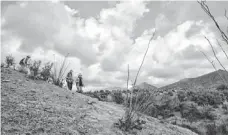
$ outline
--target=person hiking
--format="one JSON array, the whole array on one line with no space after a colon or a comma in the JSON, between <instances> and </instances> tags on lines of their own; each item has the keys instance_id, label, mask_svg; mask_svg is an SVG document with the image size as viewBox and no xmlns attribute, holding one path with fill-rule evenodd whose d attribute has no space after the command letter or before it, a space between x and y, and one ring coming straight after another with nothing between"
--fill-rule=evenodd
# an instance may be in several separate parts
<instances>
[{"instance_id":1,"label":"person hiking","mask_svg":"<svg viewBox=\"0 0 228 135\"><path fill-rule=\"evenodd\" d=\"M66 79L67 85L69 90L72 90L73 82L73 70L70 70L70 72L68 72Z\"/></svg>"},{"instance_id":2,"label":"person hiking","mask_svg":"<svg viewBox=\"0 0 228 135\"><path fill-rule=\"evenodd\" d=\"M29 61L31 61L31 57L29 55L24 58L20 60L19 65L20 65L19 70L21 72L26 73L26 75L27 77L30 73L29 67L31 62Z\"/></svg>"},{"instance_id":3,"label":"person hiking","mask_svg":"<svg viewBox=\"0 0 228 135\"><path fill-rule=\"evenodd\" d=\"M80 93L84 92L82 91L82 87L84 87L84 85L82 75L80 72L76 80L76 82L77 91Z\"/></svg>"},{"instance_id":4,"label":"person hiking","mask_svg":"<svg viewBox=\"0 0 228 135\"><path fill-rule=\"evenodd\" d=\"M29 55L27 56L25 57L27 58L23 58L19 63L22 67L28 67L30 65L29 62L29 61L31 57Z\"/></svg>"}]
</instances>

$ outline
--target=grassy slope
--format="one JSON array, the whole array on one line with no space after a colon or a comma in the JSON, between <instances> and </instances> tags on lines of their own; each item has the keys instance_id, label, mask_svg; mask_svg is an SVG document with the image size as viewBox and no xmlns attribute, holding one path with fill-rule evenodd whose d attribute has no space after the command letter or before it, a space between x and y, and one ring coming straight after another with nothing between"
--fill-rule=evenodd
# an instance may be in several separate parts
<instances>
[{"instance_id":1,"label":"grassy slope","mask_svg":"<svg viewBox=\"0 0 228 135\"><path fill-rule=\"evenodd\" d=\"M68 135L72 134L76 135L85 134L92 135L96 134L103 135L113 135L117 134L121 135L124 133L113 127L113 123L123 116L124 112L123 107L112 103L101 102L86 96L77 93L73 93L64 89L62 89L42 81L35 81L25 78L24 74L8 69L2 69L1 76L1 126L1 135L30 134L48 134L59 135L64 134ZM151 133L155 134L172 135L194 135L194 133L186 129L171 125L162 123L158 120L150 117L144 116L143 119L147 121L147 123L142 131L137 133L146 135ZM93 100L96 103L90 104Z\"/></svg>"}]
</instances>

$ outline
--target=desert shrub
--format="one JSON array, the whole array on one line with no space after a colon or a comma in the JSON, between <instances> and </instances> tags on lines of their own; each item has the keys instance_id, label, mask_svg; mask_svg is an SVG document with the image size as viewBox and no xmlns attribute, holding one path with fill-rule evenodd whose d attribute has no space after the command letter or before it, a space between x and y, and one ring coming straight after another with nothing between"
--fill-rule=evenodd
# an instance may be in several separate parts
<instances>
[{"instance_id":1,"label":"desert shrub","mask_svg":"<svg viewBox=\"0 0 228 135\"><path fill-rule=\"evenodd\" d=\"M68 67L69 64L67 64L67 59L69 54L67 54L61 64L59 68L58 67L57 63L54 63L53 68L53 72L51 76L53 81L54 85L56 85L60 87L62 87L64 82L64 76Z\"/></svg>"},{"instance_id":2,"label":"desert shrub","mask_svg":"<svg viewBox=\"0 0 228 135\"><path fill-rule=\"evenodd\" d=\"M111 91L107 90L105 90L106 95L107 94L111 94Z\"/></svg>"},{"instance_id":3,"label":"desert shrub","mask_svg":"<svg viewBox=\"0 0 228 135\"><path fill-rule=\"evenodd\" d=\"M179 101L182 102L187 100L187 93L184 91L178 91L178 93L177 93Z\"/></svg>"},{"instance_id":4,"label":"desert shrub","mask_svg":"<svg viewBox=\"0 0 228 135\"><path fill-rule=\"evenodd\" d=\"M29 68L31 72L30 78L31 76L33 79L37 77L39 73L39 69L41 64L41 61L39 60L36 61L35 60Z\"/></svg>"},{"instance_id":5,"label":"desert shrub","mask_svg":"<svg viewBox=\"0 0 228 135\"><path fill-rule=\"evenodd\" d=\"M46 81L51 77L51 70L53 66L53 65L54 64L49 62L45 64L41 71L41 73L40 73L43 80Z\"/></svg>"},{"instance_id":6,"label":"desert shrub","mask_svg":"<svg viewBox=\"0 0 228 135\"><path fill-rule=\"evenodd\" d=\"M223 112L223 113L227 115L228 113L228 102L226 102L228 101L224 102L222 106Z\"/></svg>"},{"instance_id":7,"label":"desert shrub","mask_svg":"<svg viewBox=\"0 0 228 135\"><path fill-rule=\"evenodd\" d=\"M5 63L1 63L1 68L5 67Z\"/></svg>"},{"instance_id":8,"label":"desert shrub","mask_svg":"<svg viewBox=\"0 0 228 135\"><path fill-rule=\"evenodd\" d=\"M114 101L118 104L123 104L124 102L124 98L121 92L115 92L112 94Z\"/></svg>"},{"instance_id":9,"label":"desert shrub","mask_svg":"<svg viewBox=\"0 0 228 135\"><path fill-rule=\"evenodd\" d=\"M196 103L189 101L185 102L184 102L180 105L181 107L180 106L181 111L180 109L181 115L184 119L185 118L191 122L203 119L211 120L215 120L217 117L216 113L212 112L214 111L214 108L212 106L206 105L202 106L198 106Z\"/></svg>"},{"instance_id":10,"label":"desert shrub","mask_svg":"<svg viewBox=\"0 0 228 135\"><path fill-rule=\"evenodd\" d=\"M216 135L217 134L216 129L216 124L214 123L210 123L206 125L206 135Z\"/></svg>"},{"instance_id":11,"label":"desert shrub","mask_svg":"<svg viewBox=\"0 0 228 135\"><path fill-rule=\"evenodd\" d=\"M15 59L12 55L8 55L7 57L6 55L5 63L6 61L6 66L9 67L14 65L15 63Z\"/></svg>"},{"instance_id":12,"label":"desert shrub","mask_svg":"<svg viewBox=\"0 0 228 135\"><path fill-rule=\"evenodd\" d=\"M193 101L199 105L211 105L215 107L216 107L224 102L225 98L224 94L218 91L199 91L197 92L188 92L188 96L190 101Z\"/></svg>"},{"instance_id":13,"label":"desert shrub","mask_svg":"<svg viewBox=\"0 0 228 135\"><path fill-rule=\"evenodd\" d=\"M217 128L217 133L221 135L227 135L228 133L228 119L227 119L221 123Z\"/></svg>"},{"instance_id":14,"label":"desert shrub","mask_svg":"<svg viewBox=\"0 0 228 135\"><path fill-rule=\"evenodd\" d=\"M200 118L203 119L214 120L218 117L217 116L214 112L213 114L214 108L213 107L208 105L205 105L201 107L198 107L198 109L200 113Z\"/></svg>"},{"instance_id":15,"label":"desert shrub","mask_svg":"<svg viewBox=\"0 0 228 135\"><path fill-rule=\"evenodd\" d=\"M203 134L198 130L199 129L188 124L181 124L180 126L191 130L192 131L198 134Z\"/></svg>"},{"instance_id":16,"label":"desert shrub","mask_svg":"<svg viewBox=\"0 0 228 135\"><path fill-rule=\"evenodd\" d=\"M156 106L152 104L152 106L151 104L145 112L145 114L149 116L156 117L157 118L159 114L160 109L159 111L158 108Z\"/></svg>"},{"instance_id":17,"label":"desert shrub","mask_svg":"<svg viewBox=\"0 0 228 135\"><path fill-rule=\"evenodd\" d=\"M226 101L228 101L228 90L223 90L222 93L223 94Z\"/></svg>"},{"instance_id":18,"label":"desert shrub","mask_svg":"<svg viewBox=\"0 0 228 135\"><path fill-rule=\"evenodd\" d=\"M198 109L197 108L197 104L194 102L190 101L186 101L186 102L181 103L180 108L180 112L182 117L185 118L191 122L198 120L199 116L200 118L200 113Z\"/></svg>"},{"instance_id":19,"label":"desert shrub","mask_svg":"<svg viewBox=\"0 0 228 135\"><path fill-rule=\"evenodd\" d=\"M224 90L228 89L228 86L224 84L219 85L216 89L219 90Z\"/></svg>"},{"instance_id":20,"label":"desert shrub","mask_svg":"<svg viewBox=\"0 0 228 135\"><path fill-rule=\"evenodd\" d=\"M138 119L140 118L136 116L138 114L133 114L133 112L129 109L128 109L125 114L125 117L124 117L120 119L119 120L118 122L114 124L115 126L123 131L128 131L126 132L133 130L133 129L142 130L143 126L146 122L142 120Z\"/></svg>"},{"instance_id":21,"label":"desert shrub","mask_svg":"<svg viewBox=\"0 0 228 135\"><path fill-rule=\"evenodd\" d=\"M215 122L211 123L208 123L206 126L206 135L227 135L228 133L228 121L227 120L225 121L221 122L223 123L217 124Z\"/></svg>"}]
</instances>

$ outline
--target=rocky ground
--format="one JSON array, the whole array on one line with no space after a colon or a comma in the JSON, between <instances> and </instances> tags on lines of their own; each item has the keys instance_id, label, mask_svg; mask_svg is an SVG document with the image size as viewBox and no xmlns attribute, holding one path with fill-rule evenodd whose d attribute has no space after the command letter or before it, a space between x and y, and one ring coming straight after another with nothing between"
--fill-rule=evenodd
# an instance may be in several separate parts
<instances>
[{"instance_id":1,"label":"rocky ground","mask_svg":"<svg viewBox=\"0 0 228 135\"><path fill-rule=\"evenodd\" d=\"M10 69L2 68L1 71L1 135L13 135L17 134L28 135L42 134L55 135L117 135L131 134L146 135L192 135L196 134L187 129L159 121L160 120L147 116L143 116L142 119L146 121L146 123L141 131L137 131L130 133L125 133L114 127L114 123L124 115L124 107L113 103L102 102L84 95L66 90L39 80L33 80L26 78L24 74L18 72Z\"/></svg>"}]
</instances>

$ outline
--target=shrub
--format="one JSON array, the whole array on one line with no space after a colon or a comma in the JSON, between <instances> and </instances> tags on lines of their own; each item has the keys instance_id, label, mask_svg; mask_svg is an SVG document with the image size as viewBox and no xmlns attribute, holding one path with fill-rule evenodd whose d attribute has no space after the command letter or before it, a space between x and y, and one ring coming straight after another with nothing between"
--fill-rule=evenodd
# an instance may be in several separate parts
<instances>
[{"instance_id":1,"label":"shrub","mask_svg":"<svg viewBox=\"0 0 228 135\"><path fill-rule=\"evenodd\" d=\"M58 86L61 87L63 86L64 76L68 67L69 64L67 64L67 59L69 54L67 54L64 59L60 66L60 68L57 67L56 63L54 63L54 68L53 72L51 76L53 80L53 83Z\"/></svg>"},{"instance_id":2,"label":"shrub","mask_svg":"<svg viewBox=\"0 0 228 135\"><path fill-rule=\"evenodd\" d=\"M187 100L187 93L184 91L178 91L178 93L177 93L179 101L182 102Z\"/></svg>"},{"instance_id":3,"label":"shrub","mask_svg":"<svg viewBox=\"0 0 228 135\"><path fill-rule=\"evenodd\" d=\"M211 124L207 124L206 127L206 135L216 135L217 134L216 129L216 124L214 123L209 123Z\"/></svg>"},{"instance_id":4,"label":"shrub","mask_svg":"<svg viewBox=\"0 0 228 135\"><path fill-rule=\"evenodd\" d=\"M228 121L226 121L228 120L224 121L220 124L215 125L217 124L215 122L207 124L206 127L206 135L227 135L228 133Z\"/></svg>"},{"instance_id":5,"label":"shrub","mask_svg":"<svg viewBox=\"0 0 228 135\"><path fill-rule=\"evenodd\" d=\"M228 102L227 101L223 103L222 107L224 114L228 114Z\"/></svg>"},{"instance_id":6,"label":"shrub","mask_svg":"<svg viewBox=\"0 0 228 135\"><path fill-rule=\"evenodd\" d=\"M5 63L6 61L6 66L9 67L15 64L15 60L13 56L12 55L8 55L7 57L6 55Z\"/></svg>"},{"instance_id":7,"label":"shrub","mask_svg":"<svg viewBox=\"0 0 228 135\"><path fill-rule=\"evenodd\" d=\"M29 67L29 68L31 72L30 77L34 78L32 79L36 78L39 72L40 64L41 66L41 62L39 59L38 61L34 61L32 65L32 66Z\"/></svg>"},{"instance_id":8,"label":"shrub","mask_svg":"<svg viewBox=\"0 0 228 135\"><path fill-rule=\"evenodd\" d=\"M219 90L223 90L228 89L228 86L224 84L219 85L216 89Z\"/></svg>"},{"instance_id":9,"label":"shrub","mask_svg":"<svg viewBox=\"0 0 228 135\"><path fill-rule=\"evenodd\" d=\"M114 101L118 104L123 104L124 102L124 98L121 92L114 92L112 96L113 96Z\"/></svg>"},{"instance_id":10,"label":"shrub","mask_svg":"<svg viewBox=\"0 0 228 135\"><path fill-rule=\"evenodd\" d=\"M187 101L185 102L183 102L180 106L180 112L182 117L187 119L191 122L198 120L200 117L200 113L198 109L197 108L197 104L195 102Z\"/></svg>"},{"instance_id":11,"label":"shrub","mask_svg":"<svg viewBox=\"0 0 228 135\"><path fill-rule=\"evenodd\" d=\"M222 91L223 94L226 101L228 101L228 90L226 90Z\"/></svg>"},{"instance_id":12,"label":"shrub","mask_svg":"<svg viewBox=\"0 0 228 135\"><path fill-rule=\"evenodd\" d=\"M51 77L51 70L53 66L53 65L54 64L49 62L45 64L41 71L41 73L40 73L43 80L46 81Z\"/></svg>"},{"instance_id":13,"label":"shrub","mask_svg":"<svg viewBox=\"0 0 228 135\"><path fill-rule=\"evenodd\" d=\"M183 122L180 126L188 129L200 135L201 134L202 134L198 129L197 127L192 127L194 126L187 124L183 124Z\"/></svg>"},{"instance_id":14,"label":"shrub","mask_svg":"<svg viewBox=\"0 0 228 135\"><path fill-rule=\"evenodd\" d=\"M145 112L145 114L149 116L156 117L157 118L160 113L159 114L160 111L156 106L152 104L152 106L151 104Z\"/></svg>"},{"instance_id":15,"label":"shrub","mask_svg":"<svg viewBox=\"0 0 228 135\"><path fill-rule=\"evenodd\" d=\"M129 131L134 129L141 130L142 130L143 127L142 127L146 122L142 120L138 119L140 118L136 116L138 114L133 114L129 108L127 111L126 109L125 116L125 117L121 119L119 119L119 120L116 124L115 122L115 126L124 131Z\"/></svg>"},{"instance_id":16,"label":"shrub","mask_svg":"<svg viewBox=\"0 0 228 135\"><path fill-rule=\"evenodd\" d=\"M216 113L212 112L214 111L214 108L211 106L207 105L201 106L197 106L197 104L193 102L187 101L188 102L184 102L180 105L181 107L180 106L181 111L180 109L181 115L184 119L185 118L191 122L196 121L201 119L214 120L218 117L217 116Z\"/></svg>"},{"instance_id":17,"label":"shrub","mask_svg":"<svg viewBox=\"0 0 228 135\"><path fill-rule=\"evenodd\" d=\"M1 63L1 68L5 67L5 64L3 63Z\"/></svg>"},{"instance_id":18,"label":"shrub","mask_svg":"<svg viewBox=\"0 0 228 135\"><path fill-rule=\"evenodd\" d=\"M211 105L216 107L224 102L225 98L224 94L218 91L199 91L197 92L188 92L188 96L190 101L194 101L195 102L199 105Z\"/></svg>"},{"instance_id":19,"label":"shrub","mask_svg":"<svg viewBox=\"0 0 228 135\"><path fill-rule=\"evenodd\" d=\"M198 107L200 114L200 118L203 119L214 120L218 117L217 116L214 112L213 114L214 108L213 107L208 105L205 105L201 107Z\"/></svg>"},{"instance_id":20,"label":"shrub","mask_svg":"<svg viewBox=\"0 0 228 135\"><path fill-rule=\"evenodd\" d=\"M222 122L222 124L217 127L217 133L221 135L227 135L228 133L228 119L226 119L226 120Z\"/></svg>"}]
</instances>

